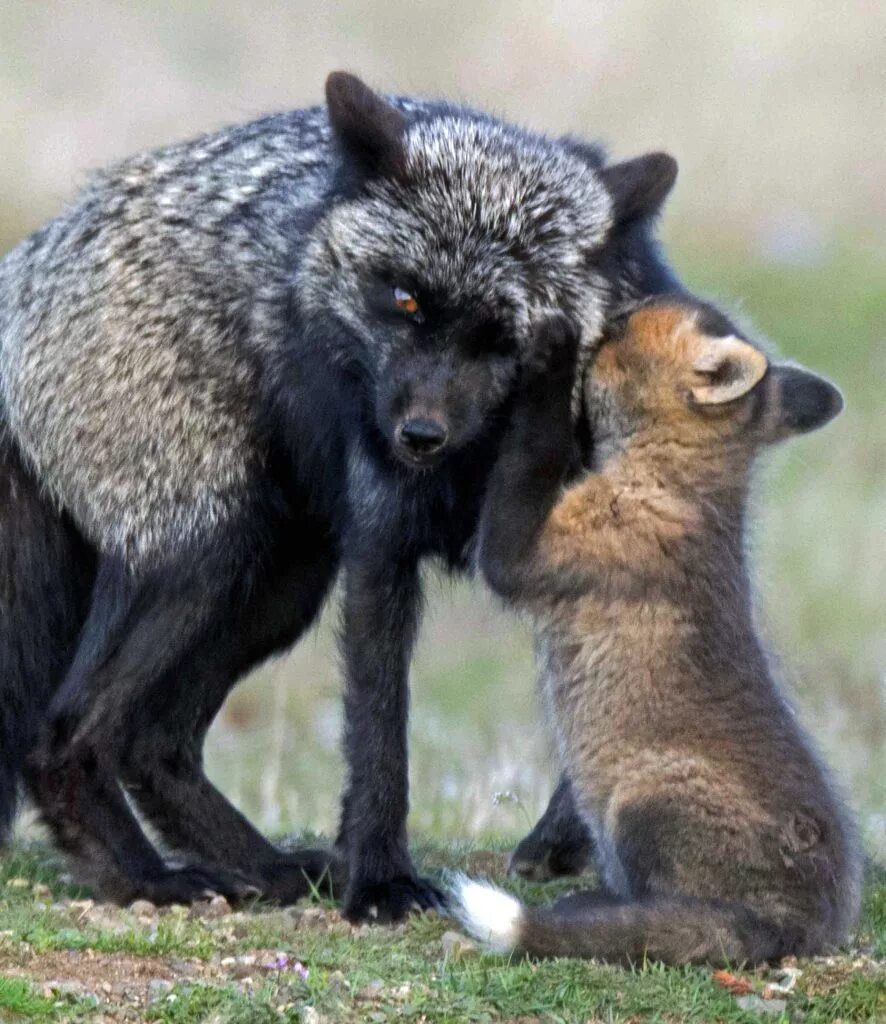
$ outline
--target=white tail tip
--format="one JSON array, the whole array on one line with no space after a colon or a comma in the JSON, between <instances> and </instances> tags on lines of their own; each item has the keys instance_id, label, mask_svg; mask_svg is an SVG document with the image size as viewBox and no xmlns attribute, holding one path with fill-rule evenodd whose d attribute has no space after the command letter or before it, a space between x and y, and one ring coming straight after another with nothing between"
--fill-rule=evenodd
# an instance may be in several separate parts
<instances>
[{"instance_id":1,"label":"white tail tip","mask_svg":"<svg viewBox=\"0 0 886 1024\"><path fill-rule=\"evenodd\" d=\"M457 875L452 884L453 908L464 929L494 952L504 953L513 950L518 944L523 911L519 900L491 884L474 881L464 875Z\"/></svg>"}]
</instances>

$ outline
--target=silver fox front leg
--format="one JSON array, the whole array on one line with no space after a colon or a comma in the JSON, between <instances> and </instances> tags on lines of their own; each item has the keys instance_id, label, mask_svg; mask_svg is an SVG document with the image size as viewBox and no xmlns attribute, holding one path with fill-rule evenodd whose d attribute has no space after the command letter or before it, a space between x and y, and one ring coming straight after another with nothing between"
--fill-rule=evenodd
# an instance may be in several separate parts
<instances>
[{"instance_id":1,"label":"silver fox front leg","mask_svg":"<svg viewBox=\"0 0 886 1024\"><path fill-rule=\"evenodd\" d=\"M344 902L344 915L352 920L374 919L383 922L399 920L411 910L442 906L443 895L429 882L417 876L408 851L406 829L408 806L407 720L408 716L408 671L420 600L417 564L413 561L399 564L376 558L347 566L343 643L347 674L345 701L345 751L349 767L339 844L347 854L350 876Z\"/></svg>"}]
</instances>

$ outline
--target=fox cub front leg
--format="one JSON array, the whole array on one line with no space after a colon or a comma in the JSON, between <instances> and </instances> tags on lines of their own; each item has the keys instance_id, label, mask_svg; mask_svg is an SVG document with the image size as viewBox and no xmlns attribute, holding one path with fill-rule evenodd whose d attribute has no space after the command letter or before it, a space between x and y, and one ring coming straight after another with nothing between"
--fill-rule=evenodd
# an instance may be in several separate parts
<instances>
[{"instance_id":1,"label":"fox cub front leg","mask_svg":"<svg viewBox=\"0 0 886 1024\"><path fill-rule=\"evenodd\" d=\"M524 367L510 424L503 439L500 454L490 478L479 533L480 566L491 587L505 598L516 598L524 591L525 575L531 568L531 557L538 535L558 497L574 457L575 445L571 406L580 334L579 328L564 315L545 319L537 328L534 346L535 358Z\"/></svg>"},{"instance_id":2,"label":"fox cub front leg","mask_svg":"<svg viewBox=\"0 0 886 1024\"><path fill-rule=\"evenodd\" d=\"M676 539L692 525L672 498L660 492L652 479L647 481L627 452L609 459L603 472L587 472L576 482L564 488L576 448L572 406L579 332L565 316L545 320L537 330L539 356L526 367L501 452L490 479L480 529L480 565L491 588L513 602L583 591L598 584L642 572L662 558L662 544Z\"/></svg>"},{"instance_id":3,"label":"fox cub front leg","mask_svg":"<svg viewBox=\"0 0 886 1024\"><path fill-rule=\"evenodd\" d=\"M594 851L591 834L576 808L570 781L566 775L562 774L546 810L529 834L522 839L511 855L508 867L509 875L542 882L557 877L580 874L590 861Z\"/></svg>"}]
</instances>

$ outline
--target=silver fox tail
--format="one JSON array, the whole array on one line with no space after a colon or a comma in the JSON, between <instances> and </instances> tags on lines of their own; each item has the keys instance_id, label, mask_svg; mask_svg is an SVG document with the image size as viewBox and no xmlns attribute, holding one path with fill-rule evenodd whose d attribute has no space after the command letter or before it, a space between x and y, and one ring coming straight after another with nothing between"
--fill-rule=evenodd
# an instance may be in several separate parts
<instances>
[{"instance_id":1,"label":"silver fox tail","mask_svg":"<svg viewBox=\"0 0 886 1024\"><path fill-rule=\"evenodd\" d=\"M453 885L453 909L466 930L493 952L517 952L539 957L577 957L598 959L615 963L637 963L647 959L673 964L761 962L791 952L792 939L779 925L764 920L740 904L676 897L655 897L633 902L618 902L594 892L577 893L544 907L529 907L497 887L460 876Z\"/></svg>"},{"instance_id":2,"label":"silver fox tail","mask_svg":"<svg viewBox=\"0 0 886 1024\"><path fill-rule=\"evenodd\" d=\"M0 406L0 844L8 840L18 804L24 760L35 741L44 712L70 658L85 611L91 579L92 556L70 523L48 503L24 464L6 428Z\"/></svg>"}]
</instances>

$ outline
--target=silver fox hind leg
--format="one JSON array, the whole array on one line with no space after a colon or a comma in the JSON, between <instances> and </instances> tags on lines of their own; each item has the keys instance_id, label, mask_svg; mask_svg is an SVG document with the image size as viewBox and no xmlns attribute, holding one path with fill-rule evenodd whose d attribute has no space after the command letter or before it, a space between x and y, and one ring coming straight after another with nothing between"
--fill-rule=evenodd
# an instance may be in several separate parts
<instances>
[{"instance_id":1,"label":"silver fox hind leg","mask_svg":"<svg viewBox=\"0 0 886 1024\"><path fill-rule=\"evenodd\" d=\"M68 517L45 504L38 483L24 465L2 422L0 413L0 612L0 846L9 838L21 792L21 775L26 757L36 740L43 715L74 648L87 610L94 571L94 557Z\"/></svg>"}]
</instances>

